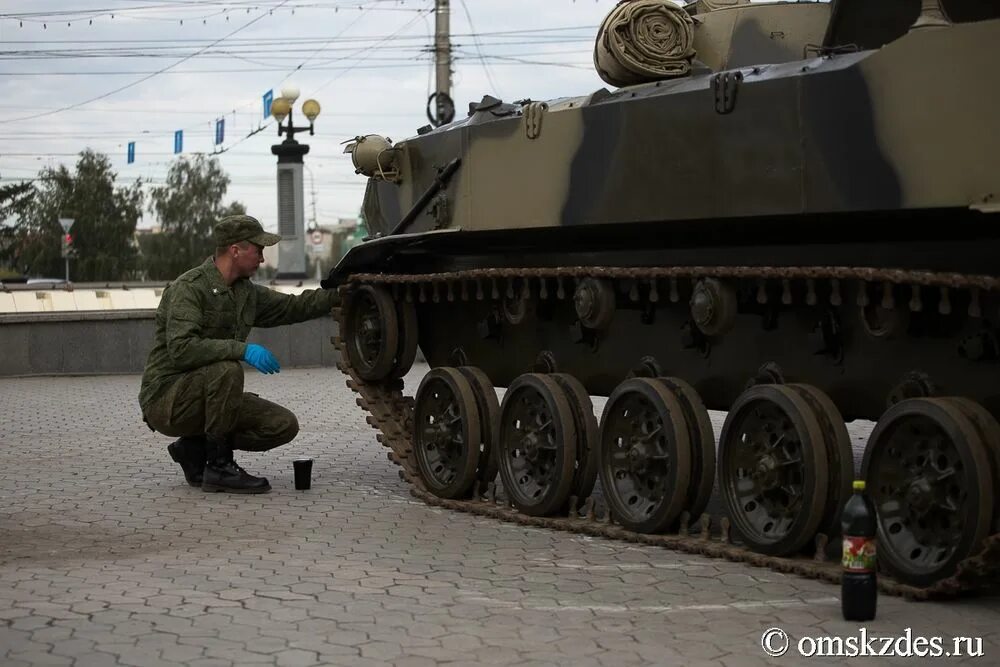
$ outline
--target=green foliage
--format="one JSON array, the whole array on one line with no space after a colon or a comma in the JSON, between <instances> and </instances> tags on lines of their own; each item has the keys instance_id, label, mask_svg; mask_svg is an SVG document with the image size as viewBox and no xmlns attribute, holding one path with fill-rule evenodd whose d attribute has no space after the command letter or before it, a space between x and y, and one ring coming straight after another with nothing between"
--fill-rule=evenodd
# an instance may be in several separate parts
<instances>
[{"instance_id":1,"label":"green foliage","mask_svg":"<svg viewBox=\"0 0 1000 667\"><path fill-rule=\"evenodd\" d=\"M71 277L76 281L121 280L133 277L136 270L136 252L133 241L136 224L141 214L143 199L140 181L125 187L116 187L109 157L87 149L80 154L73 174L64 166L43 169L39 174L34 194L14 211L17 218L4 245L8 265L34 276L58 277L64 274L64 261L60 256L62 228L57 220L61 217L73 218L75 222L71 230L76 258L71 260Z\"/></svg>"},{"instance_id":2,"label":"green foliage","mask_svg":"<svg viewBox=\"0 0 1000 667\"><path fill-rule=\"evenodd\" d=\"M19 277L22 273L17 263L17 257L21 241L17 223L18 219L25 213L32 204L35 194L35 187L29 182L7 184L0 186L0 279Z\"/></svg>"},{"instance_id":3,"label":"green foliage","mask_svg":"<svg viewBox=\"0 0 1000 667\"><path fill-rule=\"evenodd\" d=\"M0 185L0 223L6 221L10 218L15 217L23 213L32 202L35 195L35 188L31 182L22 182L4 185Z\"/></svg>"},{"instance_id":4,"label":"green foliage","mask_svg":"<svg viewBox=\"0 0 1000 667\"><path fill-rule=\"evenodd\" d=\"M139 242L147 278L151 280L170 280L200 263L215 251L211 238L212 230L217 221L224 216L245 213L245 206L237 201L224 206L222 201L230 182L229 178L221 169L216 159L199 155L191 159L181 157L170 166L165 185L152 189L150 196L150 210L160 222L162 233L142 235Z\"/></svg>"},{"instance_id":5,"label":"green foliage","mask_svg":"<svg viewBox=\"0 0 1000 667\"><path fill-rule=\"evenodd\" d=\"M136 244L136 226L145 202L140 181L119 187L109 159L105 155L86 150L81 152L73 172L64 166L42 169L33 183L20 183L0 186L0 270L6 276L62 277L65 261L60 255L63 231L58 218L72 218L73 256L70 260L70 277L75 281L106 281L142 278L167 281L202 262L214 249L211 239L212 227L222 216L245 213L245 207L240 202L221 203L230 182L216 160L202 156L178 159L170 168L165 185L151 190L150 207L162 226L163 234L142 234Z\"/></svg>"}]
</instances>

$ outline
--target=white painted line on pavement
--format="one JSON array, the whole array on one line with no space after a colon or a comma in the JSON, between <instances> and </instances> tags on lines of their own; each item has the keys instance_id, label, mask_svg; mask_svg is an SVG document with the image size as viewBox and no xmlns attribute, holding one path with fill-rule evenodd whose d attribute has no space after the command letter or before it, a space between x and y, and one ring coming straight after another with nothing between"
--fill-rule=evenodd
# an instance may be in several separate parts
<instances>
[{"instance_id":1,"label":"white painted line on pavement","mask_svg":"<svg viewBox=\"0 0 1000 667\"><path fill-rule=\"evenodd\" d=\"M514 608L526 611L557 612L587 612L607 614L633 614L642 613L663 614L708 611L738 611L769 608L788 608L818 606L827 606L839 604L840 600L836 597L827 597L807 599L786 599L737 602L726 604L664 605L641 605L637 606L617 605L535 605L494 599L482 596L462 598L462 601L507 608Z\"/></svg>"}]
</instances>

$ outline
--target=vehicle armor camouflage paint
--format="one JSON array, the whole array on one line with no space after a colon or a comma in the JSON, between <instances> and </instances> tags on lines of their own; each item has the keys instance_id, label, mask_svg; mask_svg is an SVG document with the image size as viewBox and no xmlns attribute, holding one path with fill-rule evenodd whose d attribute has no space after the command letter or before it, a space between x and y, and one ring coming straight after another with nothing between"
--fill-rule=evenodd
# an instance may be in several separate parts
<instances>
[{"instance_id":1,"label":"vehicle armor camouflage paint","mask_svg":"<svg viewBox=\"0 0 1000 667\"><path fill-rule=\"evenodd\" d=\"M350 384L416 495L434 504L527 524L656 544L837 580L840 564L826 556L856 472L844 420L876 420L860 469L879 512L880 584L885 591L921 597L984 587L994 581L1000 544L1000 382L1000 271L1000 91L995 84L1000 52L1000 7L972 0L755 4L717 0L688 6L695 55L684 75L565 99L509 104L487 96L463 119L394 144L371 134L349 146L360 172L370 177L363 210L372 238L349 253L323 284L344 291L339 343ZM419 345L433 369L411 398L403 395L403 377ZM706 409L729 411L721 433L714 433ZM726 516L706 514L714 484ZM594 416L590 395L610 396L602 416ZM507 387L501 405L493 386Z\"/></svg>"}]
</instances>

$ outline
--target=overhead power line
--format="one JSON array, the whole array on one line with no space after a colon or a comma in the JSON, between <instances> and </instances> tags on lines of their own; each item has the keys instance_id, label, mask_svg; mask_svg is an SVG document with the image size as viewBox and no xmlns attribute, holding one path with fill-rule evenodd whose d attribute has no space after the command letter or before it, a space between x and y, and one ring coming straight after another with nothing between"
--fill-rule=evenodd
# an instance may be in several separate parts
<instances>
[{"instance_id":1,"label":"overhead power line","mask_svg":"<svg viewBox=\"0 0 1000 667\"><path fill-rule=\"evenodd\" d=\"M317 186L317 191L322 192L330 190L337 190L346 188L355 189L363 189L365 184L356 180L331 180L327 179ZM19 182L23 183L48 182L56 179L41 176L29 176L25 177L0 177L0 182ZM132 184L134 178L140 180L143 185L163 185L169 183L165 177L139 175L135 177L127 177L128 182ZM240 178L239 184L249 186L274 186L274 181L270 179L248 179ZM206 155L211 157L211 153Z\"/></svg>"},{"instance_id":2,"label":"overhead power line","mask_svg":"<svg viewBox=\"0 0 1000 667\"><path fill-rule=\"evenodd\" d=\"M219 154L229 152L263 130L270 126L270 119L266 124L250 132L240 139L220 150L213 154ZM317 87L313 88L312 93L315 94L337 79L344 73L353 69L348 67L326 81ZM415 22L423 17L427 12L419 14L401 27L394 33L386 38L389 39L405 30ZM354 55L359 55L367 51L371 51L382 44L378 42L359 49ZM282 81L286 80L294 74L296 70L288 73ZM354 24L353 21L348 27ZM347 28L340 33L342 34Z\"/></svg>"},{"instance_id":3,"label":"overhead power line","mask_svg":"<svg viewBox=\"0 0 1000 667\"><path fill-rule=\"evenodd\" d=\"M383 64L303 67L296 71L302 71L331 72L329 71L345 72L357 70L378 70L408 68L421 68L425 66L425 62L417 62L412 59ZM493 64L497 66L512 66L525 65L567 67L589 69L593 67L592 62L561 62L525 59L512 56L504 56L494 55L486 59L502 61ZM45 72L41 73L27 72L6 72L4 76L15 77L58 76L122 76L148 73L132 70L123 71L91 71ZM161 74L183 75L234 73L238 74L257 73L286 72L286 67L258 67L237 69L232 68L216 69L183 70L172 72L165 72ZM480 60L475 54L469 54L468 58ZM454 61L461 60L455 56Z\"/></svg>"},{"instance_id":4,"label":"overhead power line","mask_svg":"<svg viewBox=\"0 0 1000 667\"><path fill-rule=\"evenodd\" d=\"M492 73L483 54L479 38L475 31L471 16L465 0L460 0L467 19L474 43L490 87L493 92L502 97L501 93L493 78Z\"/></svg>"},{"instance_id":5,"label":"overhead power line","mask_svg":"<svg viewBox=\"0 0 1000 667\"><path fill-rule=\"evenodd\" d=\"M176 58L180 56L193 54L187 45L170 46L122 47L65 49L26 49L0 50L0 60L13 61L19 60L32 61L69 59L134 58ZM242 44L204 50L197 54L201 59L250 55L266 55L270 60L285 59L299 59L304 55L317 55L325 51L334 52L356 50L358 45L354 44L317 49L311 45L289 46L278 43L266 43L258 45ZM492 41L480 40L476 46L480 50L484 47L499 47L579 44L593 44L593 39L586 37L545 37L512 41ZM394 43L390 41L379 50L400 53L427 52L427 47L422 43ZM455 41L456 46L462 45L463 41Z\"/></svg>"},{"instance_id":6,"label":"overhead power line","mask_svg":"<svg viewBox=\"0 0 1000 667\"><path fill-rule=\"evenodd\" d=\"M86 71L40 72L5 72L4 76L14 77L57 76L109 76L142 74L185 75L229 73L260 73L287 72L287 67L267 67L257 66L252 68L230 68L214 69L180 70L168 72L160 71L113 70ZM393 59L392 63L387 64L369 65L320 66L296 68L296 71L348 71L356 69L393 69L415 67L424 67L422 63L416 62L412 59L408 60Z\"/></svg>"},{"instance_id":7,"label":"overhead power line","mask_svg":"<svg viewBox=\"0 0 1000 667\"><path fill-rule=\"evenodd\" d=\"M0 13L0 19L38 23L60 21L74 21L91 20L105 16L126 16L131 19L170 21L196 21L241 11L249 12L262 8L270 14L282 8L293 13L297 10L347 10L359 8L357 0L326 1L310 0L276 0L277 5L264 2L176 2L156 4L141 4L122 7L88 7L58 10L42 10ZM161 13L167 10L196 10L204 11L210 8L215 10L208 14L176 16L143 16L142 14ZM400 0L367 0L367 4L386 4L379 11L417 11L411 8L394 6L400 4Z\"/></svg>"},{"instance_id":8,"label":"overhead power line","mask_svg":"<svg viewBox=\"0 0 1000 667\"><path fill-rule=\"evenodd\" d=\"M432 12L434 10L429 9L423 11L399 28L398 30L379 41L357 51L354 55L360 55L366 52L370 52L379 47L385 42L394 39L402 32ZM352 68L347 68L337 75L329 79L318 86L313 88L313 94L317 93L338 79L343 74ZM369 57L366 56L360 60L363 61ZM347 59L346 55L343 59Z\"/></svg>"},{"instance_id":9,"label":"overhead power line","mask_svg":"<svg viewBox=\"0 0 1000 667\"><path fill-rule=\"evenodd\" d=\"M147 75L138 80L84 101L62 107L56 110L9 119L0 119L0 124L31 120L52 115L80 107L99 100L104 99L149 80L158 75L168 71L198 55L199 51L176 62ZM256 23L269 14L263 12L262 14L241 26L227 35L217 40L204 49L205 50L220 43L229 37L238 33ZM285 4L290 0L283 0L279 7Z\"/></svg>"},{"instance_id":10,"label":"overhead power line","mask_svg":"<svg viewBox=\"0 0 1000 667\"><path fill-rule=\"evenodd\" d=\"M212 38L151 38L147 39L81 39L59 40L4 40L3 44L86 44L95 43L99 44L116 43L146 44L161 43L201 43L219 41ZM472 33L452 33L452 38L466 37L471 38L475 35L481 37L504 36L586 30L593 33L597 31L594 25L578 25L546 28L523 29L496 31L487 31ZM253 37L226 39L229 44L239 44L245 42L256 44L268 44L321 43L331 41L330 37L318 36L291 36L286 38L271 38ZM359 41L380 41L391 37L398 40L426 40L424 35L396 35L361 35L350 37L340 37L333 40L342 42ZM428 10L415 10L421 13L428 13ZM370 3L378 0L366 0Z\"/></svg>"},{"instance_id":11,"label":"overhead power line","mask_svg":"<svg viewBox=\"0 0 1000 667\"><path fill-rule=\"evenodd\" d=\"M154 112L158 114L197 115L203 117L207 114L202 110L178 109L164 109L157 107L138 108L134 107L95 107L79 110L83 112L108 113L125 113L148 114ZM374 115L381 117L412 117L419 114L400 112L386 112L380 111L376 113L364 111L328 111L323 109L323 117L335 116L342 117L370 117ZM0 109L23 109L25 105L0 104ZM49 136L58 135L58 131L42 131L37 133L41 136ZM40 111L52 110L55 107L34 107ZM34 133L28 132L17 132L15 136L26 136ZM121 132L116 130L115 134L120 136Z\"/></svg>"},{"instance_id":12,"label":"overhead power line","mask_svg":"<svg viewBox=\"0 0 1000 667\"><path fill-rule=\"evenodd\" d=\"M395 32L382 38L380 41L373 44L368 44L355 49L350 56L357 56L369 52L369 53L386 41L390 40L406 29L421 16L419 14L416 18L412 19L406 23ZM253 136L260 133L272 125L269 118L267 122L253 130L241 138L225 147L205 154L217 156L227 153L246 141ZM168 132L164 131L150 131L146 130L133 135L145 141L173 134L173 131ZM356 63L342 67L324 68L339 71L342 75L344 72L363 66L359 64L371 56L365 56ZM68 157L76 154L65 154L52 153L48 154L40 154L44 157ZM286 71L288 70L269 68L266 70L258 67L251 71L255 73L263 71ZM339 33L333 37L338 37L356 23L358 19L355 19ZM301 69L295 68L288 72L283 81ZM322 84L319 88L322 88L330 83L340 76L338 75ZM192 133L198 135L202 125L198 125ZM404 63L407 66L413 66L413 58ZM158 153L150 153L143 150L143 155L158 155ZM346 60L346 58L335 58L330 61ZM119 147L125 144L123 141L116 144ZM192 131L192 128L182 128L186 131ZM197 154L197 152L187 151L188 154ZM396 114L400 116L408 116L411 114ZM39 154L33 152L32 156L38 156ZM377 65L373 65L368 67L378 67ZM86 138L93 138L89 134ZM8 153L4 155L9 156L13 154ZM23 157L32 157L25 154ZM235 116L236 109L232 112ZM309 69L320 69L318 68L306 68ZM179 72L169 72L172 73L181 73Z\"/></svg>"}]
</instances>

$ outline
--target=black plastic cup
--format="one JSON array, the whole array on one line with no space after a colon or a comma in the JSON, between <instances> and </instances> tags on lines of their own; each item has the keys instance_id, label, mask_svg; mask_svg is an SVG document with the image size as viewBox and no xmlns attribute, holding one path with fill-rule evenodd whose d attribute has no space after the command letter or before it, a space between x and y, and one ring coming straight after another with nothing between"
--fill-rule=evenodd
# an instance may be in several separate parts
<instances>
[{"instance_id":1,"label":"black plastic cup","mask_svg":"<svg viewBox=\"0 0 1000 667\"><path fill-rule=\"evenodd\" d=\"M311 481L312 459L297 459L293 461L295 490L307 490L311 488Z\"/></svg>"}]
</instances>

